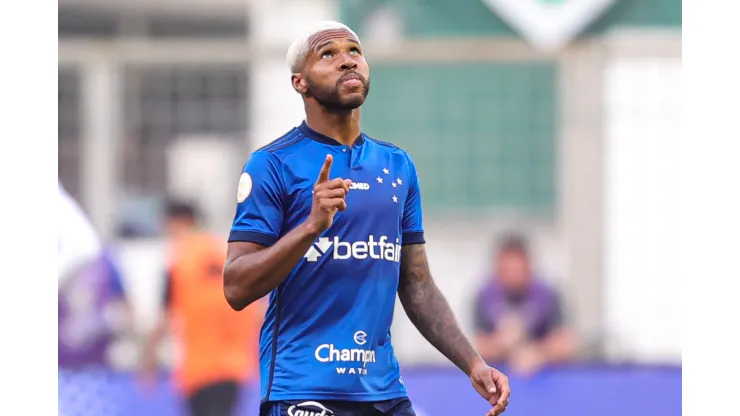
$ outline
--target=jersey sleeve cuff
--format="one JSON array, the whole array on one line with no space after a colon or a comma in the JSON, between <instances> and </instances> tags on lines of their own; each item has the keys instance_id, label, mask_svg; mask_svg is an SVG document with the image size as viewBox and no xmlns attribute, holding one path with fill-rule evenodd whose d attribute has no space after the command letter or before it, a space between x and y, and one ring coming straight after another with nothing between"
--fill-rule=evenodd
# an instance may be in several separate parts
<instances>
[{"instance_id":1,"label":"jersey sleeve cuff","mask_svg":"<svg viewBox=\"0 0 740 416\"><path fill-rule=\"evenodd\" d=\"M416 231L412 232L404 232L402 235L402 245L423 244L425 243L424 235L424 231Z\"/></svg>"},{"instance_id":2,"label":"jersey sleeve cuff","mask_svg":"<svg viewBox=\"0 0 740 416\"><path fill-rule=\"evenodd\" d=\"M274 244L278 239L278 237L268 234L259 232L251 231L232 230L229 235L228 242L249 242L259 244L265 246L270 246Z\"/></svg>"}]
</instances>

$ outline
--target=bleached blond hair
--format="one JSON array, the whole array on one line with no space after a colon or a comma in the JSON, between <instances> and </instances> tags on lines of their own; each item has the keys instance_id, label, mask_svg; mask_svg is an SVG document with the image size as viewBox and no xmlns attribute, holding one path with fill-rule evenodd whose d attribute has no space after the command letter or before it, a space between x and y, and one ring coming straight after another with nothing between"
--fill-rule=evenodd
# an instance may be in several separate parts
<instances>
[{"instance_id":1,"label":"bleached blond hair","mask_svg":"<svg viewBox=\"0 0 740 416\"><path fill-rule=\"evenodd\" d=\"M321 21L312 25L305 30L290 46L287 53L287 63L292 73L300 72L303 62L309 51L309 45L311 37L322 32L333 30L346 30L355 37L359 41L357 34L346 25L336 21Z\"/></svg>"}]
</instances>

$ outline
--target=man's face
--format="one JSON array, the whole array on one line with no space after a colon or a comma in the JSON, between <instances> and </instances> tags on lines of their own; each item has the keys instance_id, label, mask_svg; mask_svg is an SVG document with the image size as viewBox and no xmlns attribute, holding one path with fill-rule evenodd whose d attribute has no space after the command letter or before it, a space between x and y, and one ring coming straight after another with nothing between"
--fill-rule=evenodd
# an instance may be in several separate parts
<instances>
[{"instance_id":1,"label":"man's face","mask_svg":"<svg viewBox=\"0 0 740 416\"><path fill-rule=\"evenodd\" d=\"M188 217L178 216L174 216L167 219L166 230L168 238L179 238L193 229L195 225L194 220Z\"/></svg>"},{"instance_id":2,"label":"man's face","mask_svg":"<svg viewBox=\"0 0 740 416\"><path fill-rule=\"evenodd\" d=\"M515 250L506 250L499 255L497 266L497 274L501 283L508 291L515 292L520 292L526 290L530 280L530 269L528 260L525 254Z\"/></svg>"},{"instance_id":3,"label":"man's face","mask_svg":"<svg viewBox=\"0 0 740 416\"><path fill-rule=\"evenodd\" d=\"M363 104L369 92L369 67L363 55L359 42L356 37L346 30L328 30L313 36L309 41L309 51L304 62L303 72L293 77L294 88L308 97L312 97L321 105L330 110L345 111L357 108ZM301 80L305 80L305 84L301 85Z\"/></svg>"}]
</instances>

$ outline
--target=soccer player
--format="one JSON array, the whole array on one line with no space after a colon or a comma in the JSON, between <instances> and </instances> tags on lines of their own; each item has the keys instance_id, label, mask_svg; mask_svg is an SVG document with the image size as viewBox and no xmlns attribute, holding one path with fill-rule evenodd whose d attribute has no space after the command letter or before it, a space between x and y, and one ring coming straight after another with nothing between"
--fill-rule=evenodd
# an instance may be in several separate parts
<instances>
[{"instance_id":1,"label":"soccer player","mask_svg":"<svg viewBox=\"0 0 740 416\"><path fill-rule=\"evenodd\" d=\"M237 311L269 293L270 300L261 336L261 415L414 416L392 347L390 332L396 293L412 322L429 342L469 376L475 390L491 404L489 416L500 414L506 408L510 392L507 377L484 362L460 330L446 300L432 280L425 251L419 182L413 161L404 150L363 134L360 125L360 110L370 87L369 69L356 33L338 22L321 22L311 28L288 49L292 86L303 98L307 120L251 155L241 176L237 193L237 205L223 277L225 297Z\"/></svg>"}]
</instances>

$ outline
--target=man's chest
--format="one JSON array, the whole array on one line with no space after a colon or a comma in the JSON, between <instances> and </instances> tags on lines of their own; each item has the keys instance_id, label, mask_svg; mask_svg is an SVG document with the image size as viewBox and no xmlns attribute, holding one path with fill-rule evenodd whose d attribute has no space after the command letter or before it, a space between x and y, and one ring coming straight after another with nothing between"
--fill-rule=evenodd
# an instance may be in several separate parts
<instances>
[{"instance_id":1,"label":"man's chest","mask_svg":"<svg viewBox=\"0 0 740 416\"><path fill-rule=\"evenodd\" d=\"M404 208L408 193L408 173L404 166L391 163L383 163L365 164L358 166L352 166L340 162L332 166L330 180L338 178L351 180L350 190L346 197L347 209L338 216L345 220L358 221L385 220L392 220L396 224L403 216ZM306 216L310 211L313 200L313 190L316 179L312 172L291 172L291 185L286 197L287 211Z\"/></svg>"}]
</instances>

